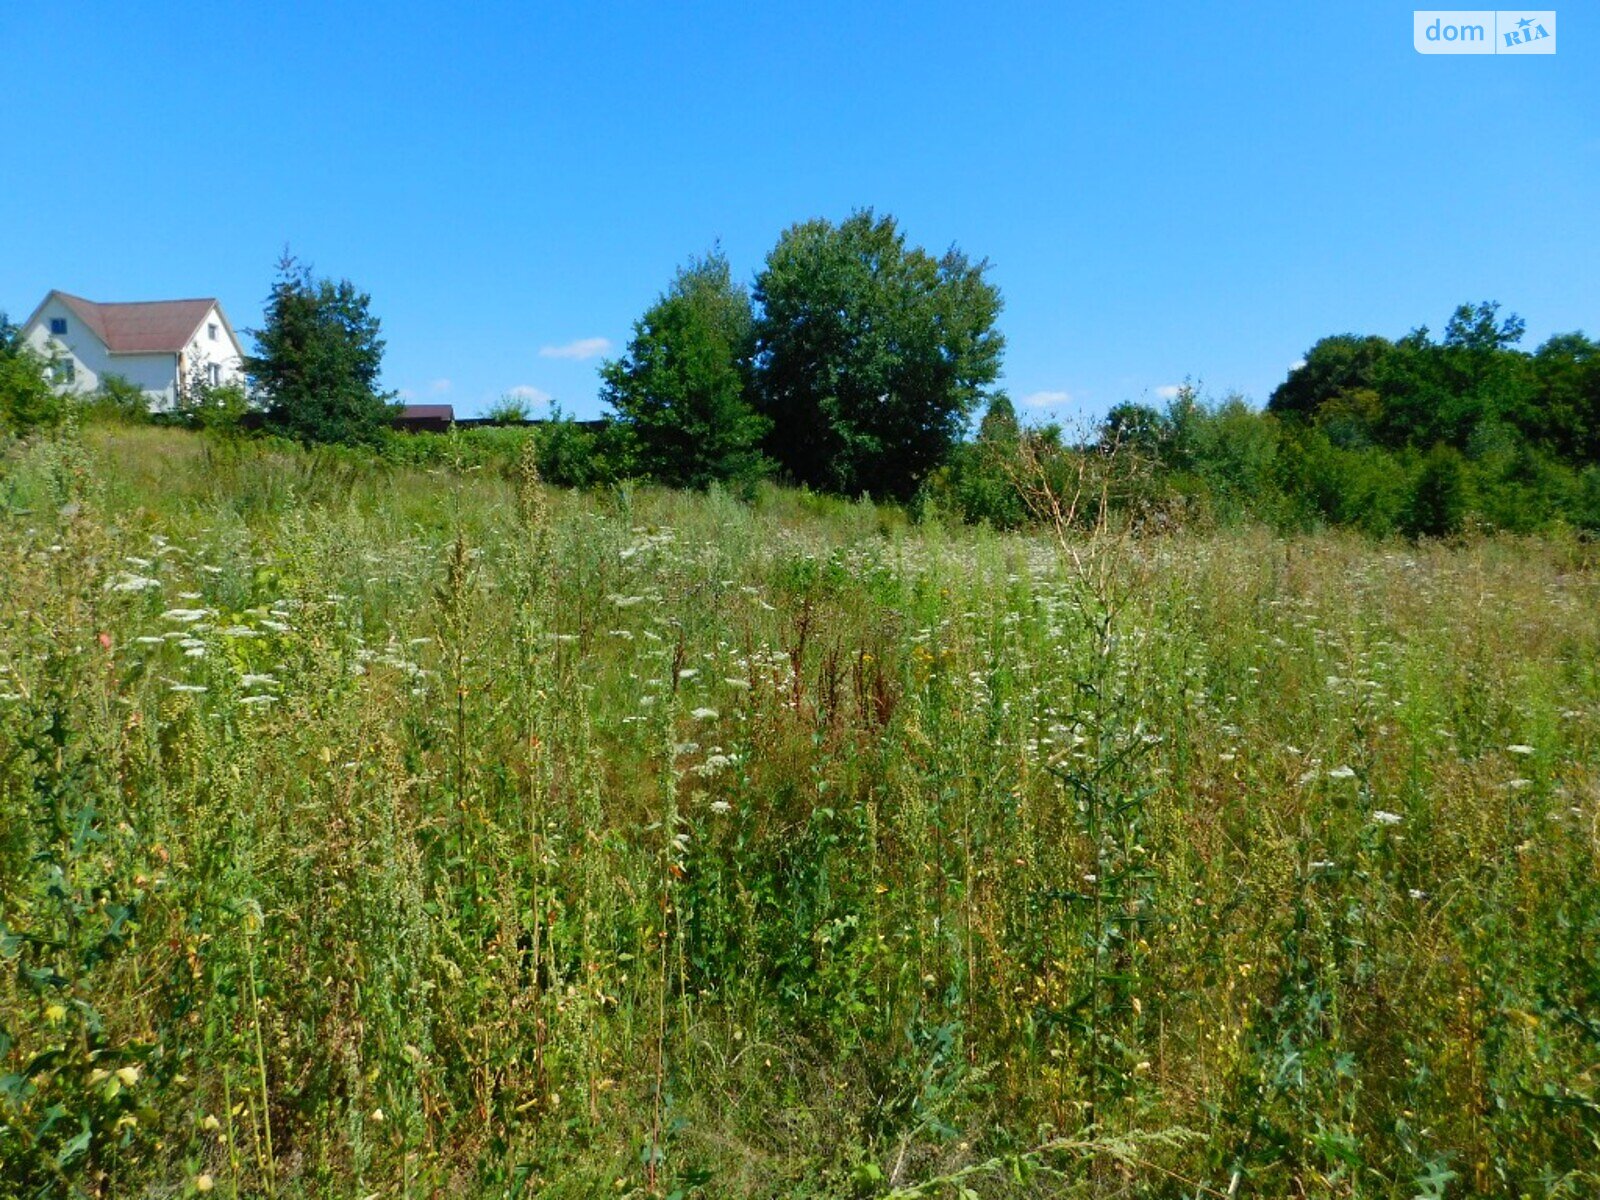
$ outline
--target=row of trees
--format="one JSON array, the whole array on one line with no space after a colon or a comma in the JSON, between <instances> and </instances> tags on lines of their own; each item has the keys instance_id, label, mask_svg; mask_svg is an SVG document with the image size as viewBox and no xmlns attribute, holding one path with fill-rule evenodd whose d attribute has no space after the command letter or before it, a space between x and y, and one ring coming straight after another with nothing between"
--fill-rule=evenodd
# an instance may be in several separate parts
<instances>
[{"instance_id":1,"label":"row of trees","mask_svg":"<svg viewBox=\"0 0 1600 1200\"><path fill-rule=\"evenodd\" d=\"M1572 464L1600 462L1600 345L1580 333L1557 334L1531 353L1518 349L1527 326L1519 316L1500 317L1497 303L1459 306L1437 342L1424 325L1396 341L1376 336L1341 335L1321 339L1270 398L1268 410L1299 425L1320 428L1338 445L1353 447L1375 445L1394 449L1449 446L1471 455L1483 444L1511 437Z\"/></svg>"},{"instance_id":2,"label":"row of trees","mask_svg":"<svg viewBox=\"0 0 1600 1200\"><path fill-rule=\"evenodd\" d=\"M1004 395L993 390L1003 343L993 326L1001 303L984 270L954 250L939 260L906 245L893 220L868 211L837 225L815 220L786 230L748 295L718 251L689 263L639 321L625 355L603 367L603 395L616 414L616 427L597 449L621 470L692 488L774 471L818 489L885 496L1008 527L1031 519L1028 489L1043 470L1081 471L1086 455L1121 460L1113 490L1118 503L1165 523L1263 520L1283 529L1342 524L1381 534L1446 535L1470 526L1528 531L1559 522L1600 529L1600 346L1581 333L1557 334L1531 353L1519 349L1526 323L1489 302L1458 307L1437 340L1425 326L1397 339L1344 334L1319 340L1258 412L1237 396L1208 404L1190 387L1165 406L1118 404L1088 436L1070 442L1058 428L1023 430ZM989 406L975 439L964 436L983 401Z\"/></svg>"},{"instance_id":3,"label":"row of trees","mask_svg":"<svg viewBox=\"0 0 1600 1200\"><path fill-rule=\"evenodd\" d=\"M1189 387L1166 407L1121 403L1086 437L1070 441L1056 428L1024 430L996 383L1004 341L994 326L1002 304L983 263L952 249L939 258L908 244L893 218L866 209L837 224L817 219L786 229L747 291L719 249L687 263L636 323L625 353L601 367L602 396L615 416L598 431L558 420L541 432L541 455L556 480L580 485L636 476L679 487L742 486L773 473L820 490L887 497L1006 527L1031 518L1026 488L1046 464L1080 473L1087 458L1119 460L1116 502L1160 521L1262 520L1287 529L1322 524L1357 526L1375 533L1447 534L1470 526L1533 530L1557 521L1600 529L1600 345L1581 333L1558 334L1530 353L1519 348L1526 323L1489 302L1458 307L1438 340L1424 326L1398 339L1348 334L1320 339L1258 412L1236 396L1210 405ZM384 345L368 296L349 282L322 279L285 254L247 365L270 428L308 442L384 443L394 406L377 383ZM0 318L0 428L20 429L55 419L62 402L16 328ZM237 422L246 398L191 382L188 418ZM105 411L139 411L143 395L112 380L92 402ZM976 438L966 436L975 412L988 404Z\"/></svg>"},{"instance_id":4,"label":"row of trees","mask_svg":"<svg viewBox=\"0 0 1600 1200\"><path fill-rule=\"evenodd\" d=\"M602 366L602 396L615 414L611 429L587 441L570 427L556 430L566 459L588 452L596 461L565 464L573 481L622 476L646 477L674 487L742 486L772 473L821 490L909 499L956 448L999 374L1004 339L994 326L1002 304L984 261L973 262L954 247L939 258L908 244L893 218L864 210L837 224L819 218L785 230L749 292L736 281L720 249L686 264L638 321L624 355ZM305 441L372 443L382 440L394 398L377 387L384 344L367 295L348 282L319 279L287 253L281 261L247 370L264 401L267 426Z\"/></svg>"},{"instance_id":5,"label":"row of trees","mask_svg":"<svg viewBox=\"0 0 1600 1200\"><path fill-rule=\"evenodd\" d=\"M814 219L788 228L768 256L751 292L736 282L720 250L689 262L639 320L625 354L602 367L602 396L615 413L612 427L588 445L595 462L572 464L574 480L636 475L674 486L744 485L774 472L816 489L908 500L960 442L999 374L1003 340L995 325L1002 303L982 261L973 262L954 247L938 258L906 242L894 219L864 209L840 223ZM383 441L393 413L393 396L378 386L384 342L368 296L349 282L319 278L286 252L245 365L268 428L304 441L370 445ZM219 414L236 421L244 406L242 396L215 396L202 384L189 389L186 416L202 426ZM19 415L50 400L51 390L34 369L36 399L18 399ZM569 451L582 451L583 438L563 428ZM38 367L19 352L19 369Z\"/></svg>"},{"instance_id":6,"label":"row of trees","mask_svg":"<svg viewBox=\"0 0 1600 1200\"><path fill-rule=\"evenodd\" d=\"M1020 430L1008 405L993 405L975 440L960 447L924 489L921 499L967 519L1014 526L1030 519L1027 486L1043 464L1061 472L1081 471L1088 462L1120 508L1142 522L1164 525L1261 521L1287 531L1325 525L1353 527L1381 535L1444 536L1472 528L1530 531L1561 524L1600 531L1600 346L1581 333L1557 334L1531 353L1517 349L1525 323L1487 303L1458 307L1438 341L1423 327L1398 340L1344 334L1320 340L1273 394L1265 412L1234 396L1208 403L1190 386L1164 407L1121 403L1077 445L1066 445L1058 429Z\"/></svg>"}]
</instances>

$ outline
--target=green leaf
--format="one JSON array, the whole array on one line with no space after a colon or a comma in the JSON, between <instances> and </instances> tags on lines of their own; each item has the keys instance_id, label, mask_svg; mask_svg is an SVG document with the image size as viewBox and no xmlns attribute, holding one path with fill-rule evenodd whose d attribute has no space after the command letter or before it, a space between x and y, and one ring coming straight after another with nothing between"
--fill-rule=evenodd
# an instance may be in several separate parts
<instances>
[{"instance_id":1,"label":"green leaf","mask_svg":"<svg viewBox=\"0 0 1600 1200\"><path fill-rule=\"evenodd\" d=\"M88 1118L83 1117L81 1131L62 1146L56 1157L57 1166L64 1167L74 1159L86 1153L92 1141L92 1132Z\"/></svg>"}]
</instances>

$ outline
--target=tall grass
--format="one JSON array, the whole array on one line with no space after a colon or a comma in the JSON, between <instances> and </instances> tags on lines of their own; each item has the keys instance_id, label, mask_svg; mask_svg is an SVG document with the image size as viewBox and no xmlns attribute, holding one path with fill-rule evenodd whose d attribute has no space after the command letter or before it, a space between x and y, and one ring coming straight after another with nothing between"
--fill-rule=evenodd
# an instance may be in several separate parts
<instances>
[{"instance_id":1,"label":"tall grass","mask_svg":"<svg viewBox=\"0 0 1600 1200\"><path fill-rule=\"evenodd\" d=\"M64 434L5 451L0 501L0 1194L303 1196L1590 1196L1600 1187L1600 580L1588 546L1548 539L1412 545L1243 533L1132 543L1094 586L1045 540L906 523L891 511L768 489L751 504L642 489L587 495L546 489L528 457L510 475L401 468L132 428Z\"/></svg>"}]
</instances>

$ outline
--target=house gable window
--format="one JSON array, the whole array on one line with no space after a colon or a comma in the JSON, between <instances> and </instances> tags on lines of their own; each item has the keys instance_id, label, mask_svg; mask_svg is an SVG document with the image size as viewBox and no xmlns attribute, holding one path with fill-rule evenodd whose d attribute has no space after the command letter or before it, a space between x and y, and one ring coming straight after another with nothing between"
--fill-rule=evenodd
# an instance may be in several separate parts
<instances>
[{"instance_id":1,"label":"house gable window","mask_svg":"<svg viewBox=\"0 0 1600 1200\"><path fill-rule=\"evenodd\" d=\"M220 386L221 381L220 364L213 362L206 365L206 375L208 384L213 387Z\"/></svg>"},{"instance_id":2,"label":"house gable window","mask_svg":"<svg viewBox=\"0 0 1600 1200\"><path fill-rule=\"evenodd\" d=\"M56 336L61 336L66 334L68 329L68 324L66 319L62 317L52 317L49 322L49 330L51 335Z\"/></svg>"},{"instance_id":3,"label":"house gable window","mask_svg":"<svg viewBox=\"0 0 1600 1200\"><path fill-rule=\"evenodd\" d=\"M216 322L208 323L208 334L209 340L214 341L218 340L218 326Z\"/></svg>"},{"instance_id":4,"label":"house gable window","mask_svg":"<svg viewBox=\"0 0 1600 1200\"><path fill-rule=\"evenodd\" d=\"M72 358L56 359L50 366L53 382L59 385L71 384L75 382L75 362Z\"/></svg>"}]
</instances>

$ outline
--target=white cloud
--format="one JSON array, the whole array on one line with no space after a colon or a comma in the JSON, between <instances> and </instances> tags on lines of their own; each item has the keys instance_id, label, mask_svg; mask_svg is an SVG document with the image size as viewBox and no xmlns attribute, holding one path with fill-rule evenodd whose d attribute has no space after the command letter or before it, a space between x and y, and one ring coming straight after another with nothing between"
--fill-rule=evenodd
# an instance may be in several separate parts
<instances>
[{"instance_id":1,"label":"white cloud","mask_svg":"<svg viewBox=\"0 0 1600 1200\"><path fill-rule=\"evenodd\" d=\"M1155 394L1159 397L1166 400L1175 399L1180 393L1182 389L1182 385L1165 385L1155 388Z\"/></svg>"},{"instance_id":2,"label":"white cloud","mask_svg":"<svg viewBox=\"0 0 1600 1200\"><path fill-rule=\"evenodd\" d=\"M447 378L436 378L429 385L429 390L432 394L439 395L449 392L452 388L452 381Z\"/></svg>"},{"instance_id":3,"label":"white cloud","mask_svg":"<svg viewBox=\"0 0 1600 1200\"><path fill-rule=\"evenodd\" d=\"M563 345L542 347L539 351L540 357L578 360L580 361L599 356L610 350L611 342L602 336L579 339Z\"/></svg>"},{"instance_id":4,"label":"white cloud","mask_svg":"<svg viewBox=\"0 0 1600 1200\"><path fill-rule=\"evenodd\" d=\"M552 399L551 394L537 387L530 385L516 385L505 390L504 395L515 399L522 400L534 405L544 404Z\"/></svg>"},{"instance_id":5,"label":"white cloud","mask_svg":"<svg viewBox=\"0 0 1600 1200\"><path fill-rule=\"evenodd\" d=\"M1025 407L1038 409L1060 407L1072 403L1072 395L1066 391L1054 390L1045 390L1031 393L1023 397L1022 402Z\"/></svg>"},{"instance_id":6,"label":"white cloud","mask_svg":"<svg viewBox=\"0 0 1600 1200\"><path fill-rule=\"evenodd\" d=\"M1306 360L1302 358L1296 361L1290 365L1289 370L1291 372L1301 369L1307 365Z\"/></svg>"}]
</instances>

